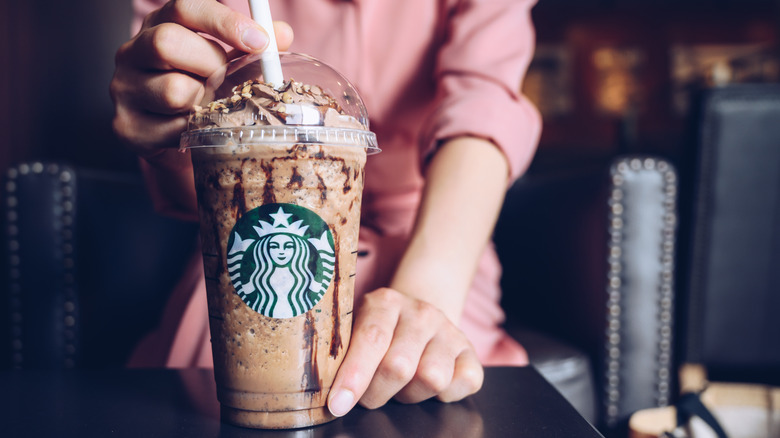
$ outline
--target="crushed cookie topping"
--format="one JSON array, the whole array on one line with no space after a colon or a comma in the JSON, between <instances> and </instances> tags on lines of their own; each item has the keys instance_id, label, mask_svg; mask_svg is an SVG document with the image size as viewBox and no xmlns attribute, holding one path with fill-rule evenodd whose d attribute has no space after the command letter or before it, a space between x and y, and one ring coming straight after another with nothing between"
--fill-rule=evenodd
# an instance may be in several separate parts
<instances>
[{"instance_id":1,"label":"crushed cookie topping","mask_svg":"<svg viewBox=\"0 0 780 438\"><path fill-rule=\"evenodd\" d=\"M204 129L246 126L313 125L347 127L354 129L365 129L364 125L352 116L345 113L337 100L319 86L306 84L291 79L285 82L280 90L275 89L269 84L253 79L233 87L228 96L213 101L201 107L195 107L189 118L188 125L190 129Z\"/></svg>"},{"instance_id":2,"label":"crushed cookie topping","mask_svg":"<svg viewBox=\"0 0 780 438\"><path fill-rule=\"evenodd\" d=\"M321 87L300 83L291 79L285 82L281 90L276 90L268 84L257 80L249 80L240 85L233 87L231 96L210 102L206 107L195 107L196 112L202 117L209 113L221 113L226 114L235 109L241 109L246 101L253 98L260 99L261 104L267 103L266 107L271 110L280 111L284 105L274 105L270 102L286 104L304 102L309 102L318 107L332 108L339 112L343 113L335 99L322 91Z\"/></svg>"}]
</instances>

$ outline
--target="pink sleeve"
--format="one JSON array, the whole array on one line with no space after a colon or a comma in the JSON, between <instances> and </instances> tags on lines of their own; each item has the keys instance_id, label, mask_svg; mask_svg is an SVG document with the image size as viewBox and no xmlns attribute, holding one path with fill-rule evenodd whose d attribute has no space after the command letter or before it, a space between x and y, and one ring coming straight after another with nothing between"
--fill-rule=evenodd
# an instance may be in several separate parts
<instances>
[{"instance_id":1,"label":"pink sleeve","mask_svg":"<svg viewBox=\"0 0 780 438\"><path fill-rule=\"evenodd\" d=\"M533 25L529 13L536 0L460 0L450 18L447 31L447 39L440 51L435 72L438 88L438 103L422 139L423 160L429 160L442 140L465 135L483 138L491 141L506 155L510 168L510 175L514 179L524 172L534 155L541 130L540 114L520 92L520 85L532 56L535 42Z\"/></svg>"}]
</instances>

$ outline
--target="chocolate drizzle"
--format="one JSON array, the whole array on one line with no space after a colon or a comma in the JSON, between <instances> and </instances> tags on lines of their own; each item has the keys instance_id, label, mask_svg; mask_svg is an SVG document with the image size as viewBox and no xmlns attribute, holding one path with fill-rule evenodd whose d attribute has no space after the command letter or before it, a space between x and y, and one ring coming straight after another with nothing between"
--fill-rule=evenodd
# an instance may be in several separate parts
<instances>
[{"instance_id":1,"label":"chocolate drizzle","mask_svg":"<svg viewBox=\"0 0 780 438\"><path fill-rule=\"evenodd\" d=\"M352 187L351 182L350 175L351 167L347 166L345 161L343 159L342 162L342 172L345 176L345 181L343 191L344 194L348 194Z\"/></svg>"},{"instance_id":2,"label":"chocolate drizzle","mask_svg":"<svg viewBox=\"0 0 780 438\"><path fill-rule=\"evenodd\" d=\"M215 277L221 277L222 273L226 271L225 258L222 257L222 254L220 238L220 228L219 223L215 221L213 224L214 232L213 230L214 241L215 239L214 245L215 245L214 249L217 255L216 271L214 274ZM213 212L210 216L214 217L216 216Z\"/></svg>"},{"instance_id":3,"label":"chocolate drizzle","mask_svg":"<svg viewBox=\"0 0 780 438\"><path fill-rule=\"evenodd\" d=\"M241 169L235 171L235 183L233 189L232 207L234 211L234 216L236 220L240 219L243 214L247 211L246 205L245 194L243 186L242 169ZM242 167L243 169L243 161L242 163Z\"/></svg>"},{"instance_id":4,"label":"chocolate drizzle","mask_svg":"<svg viewBox=\"0 0 780 438\"><path fill-rule=\"evenodd\" d=\"M332 339L330 345L330 349L329 353L332 358L337 358L339 351L342 347L342 340L340 330L341 323L340 318L339 293L339 288L341 284L340 279L339 259L340 249L339 241L337 230L331 229L332 235L333 235L336 258L333 281L334 286L333 293L332 311L333 325Z\"/></svg>"},{"instance_id":5,"label":"chocolate drizzle","mask_svg":"<svg viewBox=\"0 0 780 438\"><path fill-rule=\"evenodd\" d=\"M273 174L273 169L274 167L272 163L261 162L261 167L264 173L265 177L265 184L263 190L262 201L263 205L274 203L276 202L276 198L273 185L274 181Z\"/></svg>"},{"instance_id":6,"label":"chocolate drizzle","mask_svg":"<svg viewBox=\"0 0 780 438\"><path fill-rule=\"evenodd\" d=\"M327 187L324 182L323 178L318 174L320 173L315 173L316 176L318 180L318 184L317 188L320 192L320 197L323 204L327 201Z\"/></svg>"},{"instance_id":7,"label":"chocolate drizzle","mask_svg":"<svg viewBox=\"0 0 780 438\"><path fill-rule=\"evenodd\" d=\"M303 181L303 177L298 173L297 168L298 167L293 167L292 170L292 175L291 175L289 183L287 184L287 188L290 189L296 188L300 189L302 187Z\"/></svg>"},{"instance_id":8,"label":"chocolate drizzle","mask_svg":"<svg viewBox=\"0 0 780 438\"><path fill-rule=\"evenodd\" d=\"M301 384L304 391L312 391L316 392L321 390L321 384L317 359L317 347L318 337L314 321L313 312L307 312L304 327L304 348L309 352L309 359L304 365L304 371Z\"/></svg>"}]
</instances>

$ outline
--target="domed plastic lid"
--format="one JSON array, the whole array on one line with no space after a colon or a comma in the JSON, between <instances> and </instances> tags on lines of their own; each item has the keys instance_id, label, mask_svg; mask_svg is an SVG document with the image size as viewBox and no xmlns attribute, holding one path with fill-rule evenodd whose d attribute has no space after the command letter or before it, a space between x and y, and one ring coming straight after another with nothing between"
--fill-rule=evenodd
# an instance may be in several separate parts
<instances>
[{"instance_id":1,"label":"domed plastic lid","mask_svg":"<svg viewBox=\"0 0 780 438\"><path fill-rule=\"evenodd\" d=\"M369 120L365 106L356 89L345 77L323 62L306 55L291 53L280 53L280 60L285 79L284 84L276 89L264 82L259 55L246 55L231 62L207 80L206 93L202 105L194 108L189 117L188 130L182 136L181 147L219 146L238 142L289 143L291 138L297 143L329 143L361 146L368 149L369 153L378 152L375 135L369 131Z\"/></svg>"}]
</instances>

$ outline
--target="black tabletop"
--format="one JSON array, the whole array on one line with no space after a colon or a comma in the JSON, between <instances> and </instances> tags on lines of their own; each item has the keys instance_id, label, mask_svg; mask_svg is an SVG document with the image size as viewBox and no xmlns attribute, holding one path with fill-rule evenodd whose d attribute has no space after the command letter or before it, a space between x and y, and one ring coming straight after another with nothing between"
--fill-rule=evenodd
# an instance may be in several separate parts
<instances>
[{"instance_id":1,"label":"black tabletop","mask_svg":"<svg viewBox=\"0 0 780 438\"><path fill-rule=\"evenodd\" d=\"M302 438L335 437L341 438L486 437L601 437L534 368L487 368L484 386L480 392L458 403L446 404L431 400L417 405L404 405L392 402L380 409L371 411L358 407L344 417L324 425L291 431L263 431L239 428L220 422L212 374L205 370L90 370L47 372L39 371L0 371L0 428L3 436L12 437L278 437Z\"/></svg>"}]
</instances>

